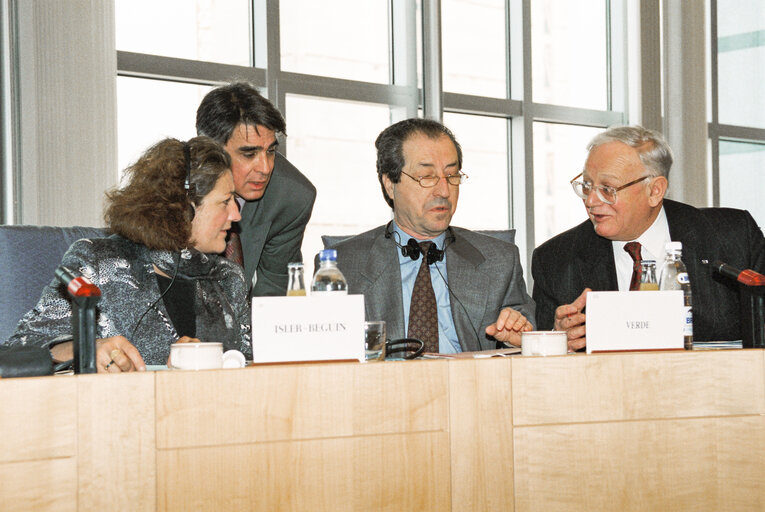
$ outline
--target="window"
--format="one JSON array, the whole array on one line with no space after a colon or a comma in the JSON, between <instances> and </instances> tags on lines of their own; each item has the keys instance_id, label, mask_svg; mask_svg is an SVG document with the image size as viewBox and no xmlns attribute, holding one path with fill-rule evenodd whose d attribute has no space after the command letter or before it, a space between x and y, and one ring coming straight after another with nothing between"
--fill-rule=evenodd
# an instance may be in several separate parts
<instances>
[{"instance_id":1,"label":"window","mask_svg":"<svg viewBox=\"0 0 765 512\"><path fill-rule=\"evenodd\" d=\"M710 73L711 119L709 126L714 205L748 209L761 228L765 225L765 211L762 200L765 193L765 91L761 85L765 77L765 4L755 1L709 0Z\"/></svg>"},{"instance_id":2,"label":"window","mask_svg":"<svg viewBox=\"0 0 765 512\"><path fill-rule=\"evenodd\" d=\"M302 249L307 266L320 247L321 234L354 234L387 222L391 217L376 177L374 139L390 123L412 116L442 117L464 148L464 170L470 177L462 187L454 224L473 229L516 229L523 263L529 277L528 257L535 245L585 218L580 202L568 188L568 181L582 165L587 141L599 128L626 120L626 115L608 99L620 84L610 80L622 72L621 59L610 59L612 40L625 47L624 20L614 13L611 0L533 0L443 0L437 3L402 0L349 0L217 1L207 0L164 2L162 6L117 0L117 25L120 167L161 137L185 138L194 134L194 111L205 92L218 83L243 78L255 83L285 115L287 127L286 155L317 186L318 196ZM423 56L426 35L440 29L441 49ZM434 68L426 58L440 59L442 67L440 81L425 80L424 70ZM444 100L437 112L421 100L433 92ZM435 17L426 12L431 7L440 13L440 26L429 25ZM278 31L265 21L279 19ZM523 55L530 52L534 60L524 63Z\"/></svg>"},{"instance_id":3,"label":"window","mask_svg":"<svg viewBox=\"0 0 765 512\"><path fill-rule=\"evenodd\" d=\"M115 0L116 40L118 50L188 59L249 66L251 60L250 55L249 9L247 0Z\"/></svg>"}]
</instances>

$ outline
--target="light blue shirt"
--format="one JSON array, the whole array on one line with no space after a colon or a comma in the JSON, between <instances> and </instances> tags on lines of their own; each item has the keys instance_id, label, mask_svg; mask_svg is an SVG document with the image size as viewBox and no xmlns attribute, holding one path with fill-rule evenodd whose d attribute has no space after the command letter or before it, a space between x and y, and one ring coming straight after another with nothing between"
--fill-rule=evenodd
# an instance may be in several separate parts
<instances>
[{"instance_id":1,"label":"light blue shirt","mask_svg":"<svg viewBox=\"0 0 765 512\"><path fill-rule=\"evenodd\" d=\"M431 280L437 303L439 331L439 353L452 353L461 352L461 349L454 324L451 311L449 291L446 284L448 280L446 266L446 254L444 259L429 266ZM404 316L404 325L408 332L409 312L414 284L422 262L423 255L415 261L408 256L402 256L401 250L397 248L402 284L402 293ZM405 233L393 222L393 237L401 246L406 246L411 236ZM434 242L439 249L443 250L446 233L443 233L430 241ZM419 242L424 240L414 239Z\"/></svg>"}]
</instances>

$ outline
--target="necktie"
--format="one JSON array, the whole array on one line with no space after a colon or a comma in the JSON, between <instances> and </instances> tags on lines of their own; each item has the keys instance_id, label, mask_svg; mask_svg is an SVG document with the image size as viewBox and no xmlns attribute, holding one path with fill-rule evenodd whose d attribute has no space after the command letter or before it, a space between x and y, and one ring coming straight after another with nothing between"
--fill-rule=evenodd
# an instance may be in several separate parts
<instances>
[{"instance_id":1,"label":"necktie","mask_svg":"<svg viewBox=\"0 0 765 512\"><path fill-rule=\"evenodd\" d=\"M641 274L641 267L640 263L641 259L641 244L637 242L630 242L625 244L624 249L633 259L633 271L629 290L632 291L639 290Z\"/></svg>"},{"instance_id":2,"label":"necktie","mask_svg":"<svg viewBox=\"0 0 765 512\"><path fill-rule=\"evenodd\" d=\"M414 283L409 314L407 336L422 340L425 346L424 351L435 353L439 352L438 325L438 319L436 299L432 284L426 256L432 242L422 242L419 244L422 257L422 262Z\"/></svg>"},{"instance_id":3,"label":"necktie","mask_svg":"<svg viewBox=\"0 0 765 512\"><path fill-rule=\"evenodd\" d=\"M243 253L240 236L239 235L239 227L238 223L234 223L228 233L228 237L224 253L224 257L243 267Z\"/></svg>"}]
</instances>

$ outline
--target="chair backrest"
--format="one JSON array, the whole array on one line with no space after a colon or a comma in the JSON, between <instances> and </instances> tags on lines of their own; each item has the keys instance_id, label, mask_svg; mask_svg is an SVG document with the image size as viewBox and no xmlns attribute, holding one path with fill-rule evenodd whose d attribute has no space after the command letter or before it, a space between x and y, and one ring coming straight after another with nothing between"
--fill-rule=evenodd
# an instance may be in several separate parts
<instances>
[{"instance_id":1,"label":"chair backrest","mask_svg":"<svg viewBox=\"0 0 765 512\"><path fill-rule=\"evenodd\" d=\"M476 232L496 238L510 243L514 243L515 229L510 229L508 230L477 230ZM325 249L332 247L338 243L350 238L355 235L322 235L321 238Z\"/></svg>"},{"instance_id":2,"label":"chair backrest","mask_svg":"<svg viewBox=\"0 0 765 512\"><path fill-rule=\"evenodd\" d=\"M2 284L0 288L0 343L4 343L11 335L21 317L35 305L41 296L43 288L53 280L55 270L61 262L63 255L72 243L82 238L91 238L107 236L105 229L86 227L9 226L0 224L0 277Z\"/></svg>"}]
</instances>

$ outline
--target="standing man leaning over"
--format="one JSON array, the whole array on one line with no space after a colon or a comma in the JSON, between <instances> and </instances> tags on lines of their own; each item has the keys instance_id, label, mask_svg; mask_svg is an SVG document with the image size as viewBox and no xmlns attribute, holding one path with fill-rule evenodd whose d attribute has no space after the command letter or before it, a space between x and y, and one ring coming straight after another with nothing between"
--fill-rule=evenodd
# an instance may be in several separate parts
<instances>
[{"instance_id":1,"label":"standing man leaning over","mask_svg":"<svg viewBox=\"0 0 765 512\"><path fill-rule=\"evenodd\" d=\"M209 136L225 147L231 157L235 189L241 209L242 220L232 226L227 243L226 256L243 265L253 296L285 295L287 286L287 263L294 261L302 261L301 246L305 229L311 215L316 195L316 189L307 178L278 152L277 134L286 135L286 125L281 113L249 83L237 82L211 90L203 99L197 111L196 128L199 135Z\"/></svg>"},{"instance_id":2,"label":"standing man leaning over","mask_svg":"<svg viewBox=\"0 0 765 512\"><path fill-rule=\"evenodd\" d=\"M692 289L694 341L741 339L738 289L736 284L714 272L711 264L719 260L739 268L765 272L765 238L751 216L747 211L725 208L697 208L681 203L664 199L673 153L660 133L637 126L613 127L595 137L589 144L589 153L582 173L571 182L575 192L583 199L589 220L547 241L534 251L532 262L536 316L540 329L567 330L570 349L580 349L586 345L585 307L587 290L628 290L633 270L633 256L626 251L636 247L636 259L656 259L659 274L663 263L665 242L678 241L683 243L682 258L687 268Z\"/></svg>"},{"instance_id":3,"label":"standing man leaning over","mask_svg":"<svg viewBox=\"0 0 765 512\"><path fill-rule=\"evenodd\" d=\"M461 149L450 130L438 122L424 119L410 119L395 124L384 130L376 139L378 176L385 200L393 209L394 221L337 244L338 265L348 281L350 293L364 293L367 320L386 320L389 338L415 337L425 342L425 351L445 353L494 349L499 341L520 345L520 331L532 329L534 305L526 291L517 247L513 244L450 225L458 200L460 184L464 182Z\"/></svg>"}]
</instances>

